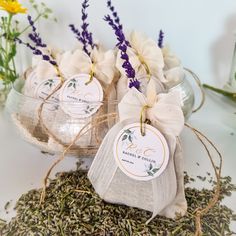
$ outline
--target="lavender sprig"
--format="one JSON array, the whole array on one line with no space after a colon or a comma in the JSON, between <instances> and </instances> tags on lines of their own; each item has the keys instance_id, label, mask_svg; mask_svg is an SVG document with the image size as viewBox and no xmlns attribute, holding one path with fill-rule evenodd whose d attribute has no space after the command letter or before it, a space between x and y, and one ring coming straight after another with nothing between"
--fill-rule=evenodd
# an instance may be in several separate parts
<instances>
[{"instance_id":1,"label":"lavender sprig","mask_svg":"<svg viewBox=\"0 0 236 236\"><path fill-rule=\"evenodd\" d=\"M122 66L125 70L127 77L130 79L129 84L129 88L135 87L135 88L139 90L140 86L140 83L135 77L136 74L129 60L129 57L127 53L127 48L130 47L130 43L127 41L123 32L123 28L120 22L117 12L116 13L113 5L112 7L111 0L108 0L107 4L113 15L114 19L115 20L112 19L110 15L105 16L104 19L112 28L115 32L118 42L116 46L118 47L121 52L121 59L125 60L124 61L124 64L123 62Z\"/></svg>"},{"instance_id":2,"label":"lavender sprig","mask_svg":"<svg viewBox=\"0 0 236 236\"><path fill-rule=\"evenodd\" d=\"M32 50L30 51L32 51L34 55L40 55L38 56L42 55L41 56L44 61L47 61L54 66L58 66L57 65L56 61L52 59L49 55L44 54L40 49L38 49L30 44L28 43L23 42L21 39L17 38L15 40L20 44L24 45L30 49Z\"/></svg>"},{"instance_id":3,"label":"lavender sprig","mask_svg":"<svg viewBox=\"0 0 236 236\"><path fill-rule=\"evenodd\" d=\"M71 30L75 35L78 40L83 44L83 48L84 52L86 52L89 56L90 54L90 53L87 47L89 44L92 49L93 49L95 45L93 41L93 37L91 32L88 31L88 27L89 25L86 21L88 17L88 15L86 12L86 10L89 6L88 1L90 0L84 0L84 2L82 4L82 8L81 13L82 11L82 23L81 28L82 32L81 32L72 24L69 25L69 26Z\"/></svg>"},{"instance_id":4,"label":"lavender sprig","mask_svg":"<svg viewBox=\"0 0 236 236\"><path fill-rule=\"evenodd\" d=\"M110 10L112 14L114 21L114 22L118 29L120 29L121 33L123 33L123 27L121 23L120 24L120 19L117 12L116 13L115 8L112 4L111 0L108 0L107 2L107 6ZM124 34L123 35L124 39L127 46L131 47L131 46L128 40L125 39Z\"/></svg>"},{"instance_id":5,"label":"lavender sprig","mask_svg":"<svg viewBox=\"0 0 236 236\"><path fill-rule=\"evenodd\" d=\"M82 43L83 43L83 40L79 31L75 26L74 24L70 24L69 26L71 30L75 35L78 40Z\"/></svg>"},{"instance_id":6,"label":"lavender sprig","mask_svg":"<svg viewBox=\"0 0 236 236\"><path fill-rule=\"evenodd\" d=\"M31 16L29 15L27 18L32 29L32 34L31 32L28 36L31 41L36 45L34 46L29 43L26 43L21 40L22 39L16 38L15 40L20 44L22 44L29 48L33 53L34 55L38 55L41 56L44 61L47 61L54 66L58 66L56 62L52 56L53 55L48 55L44 53L39 49L40 47L45 48L48 46L45 44L37 31Z\"/></svg>"},{"instance_id":7,"label":"lavender sprig","mask_svg":"<svg viewBox=\"0 0 236 236\"><path fill-rule=\"evenodd\" d=\"M159 48L163 48L163 47L164 33L161 29L159 33L158 44Z\"/></svg>"},{"instance_id":8,"label":"lavender sprig","mask_svg":"<svg viewBox=\"0 0 236 236\"><path fill-rule=\"evenodd\" d=\"M41 38L39 34L36 32L36 28L34 24L34 21L33 21L31 16L29 14L27 18L28 19L29 25L30 25L32 29L32 33L29 33L28 36L35 44L37 47L41 47L45 48L46 46L47 45L43 43Z\"/></svg>"},{"instance_id":9,"label":"lavender sprig","mask_svg":"<svg viewBox=\"0 0 236 236\"><path fill-rule=\"evenodd\" d=\"M81 27L83 31L82 32L82 36L86 39L87 43L91 46L92 49L94 46L92 34L91 32L88 32L88 28L89 24L86 21L88 17L88 13L87 15L86 10L89 6L88 1L90 0L84 0L83 4L82 5L82 21L83 23Z\"/></svg>"},{"instance_id":10,"label":"lavender sprig","mask_svg":"<svg viewBox=\"0 0 236 236\"><path fill-rule=\"evenodd\" d=\"M114 18L115 23L119 25L121 28L122 30L122 25L120 23L120 17L119 19L118 14L115 10L114 6L112 4L111 0L108 0L107 3L107 5L110 10L111 11Z\"/></svg>"}]
</instances>

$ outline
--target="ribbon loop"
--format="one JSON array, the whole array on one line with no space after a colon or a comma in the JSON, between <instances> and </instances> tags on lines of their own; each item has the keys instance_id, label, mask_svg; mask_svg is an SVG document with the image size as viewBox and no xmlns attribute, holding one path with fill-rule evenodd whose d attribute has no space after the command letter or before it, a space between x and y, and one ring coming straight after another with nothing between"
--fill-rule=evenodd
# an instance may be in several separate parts
<instances>
[{"instance_id":1,"label":"ribbon loop","mask_svg":"<svg viewBox=\"0 0 236 236\"><path fill-rule=\"evenodd\" d=\"M145 127L146 119L143 123L143 119L144 113L148 110L146 109L151 108L147 105L146 105L142 107L140 117L140 131L142 136L145 136Z\"/></svg>"},{"instance_id":2,"label":"ribbon loop","mask_svg":"<svg viewBox=\"0 0 236 236\"><path fill-rule=\"evenodd\" d=\"M146 112L146 118L150 120L153 126L159 129L163 133L170 134L174 136L178 136L182 130L184 126L184 118L183 113L181 109L181 101L179 92L172 92L165 94L166 93L156 95L156 99L152 101L153 105L148 102L148 94L147 97L136 89L132 88L128 92L121 101L118 106L119 112L120 121L132 118L139 117L141 125L141 132L143 135L143 118L145 110ZM151 89L156 89L151 87L152 86L149 82L149 89L146 89L150 95L152 93ZM141 110L141 115L139 114Z\"/></svg>"},{"instance_id":3,"label":"ribbon loop","mask_svg":"<svg viewBox=\"0 0 236 236\"><path fill-rule=\"evenodd\" d=\"M94 65L92 62L91 67L91 69L89 73L90 79L89 77L89 81L88 81L84 84L87 85L92 82L94 75Z\"/></svg>"}]
</instances>

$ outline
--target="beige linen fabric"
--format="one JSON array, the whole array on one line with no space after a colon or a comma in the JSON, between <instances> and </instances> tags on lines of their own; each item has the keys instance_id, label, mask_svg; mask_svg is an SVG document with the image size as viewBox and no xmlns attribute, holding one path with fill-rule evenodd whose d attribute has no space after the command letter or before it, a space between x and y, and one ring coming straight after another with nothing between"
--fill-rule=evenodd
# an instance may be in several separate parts
<instances>
[{"instance_id":1,"label":"beige linen fabric","mask_svg":"<svg viewBox=\"0 0 236 236\"><path fill-rule=\"evenodd\" d=\"M153 212L153 216L150 220L158 214L174 218L176 213L184 214L186 211L186 201L184 196L183 181L183 162L181 149L176 137L179 135L184 125L184 118L180 105L180 97L178 93L172 93L156 95L155 83L152 82L148 84L146 96L133 88L126 94L119 104L119 110L120 122L115 125L108 133L104 139L96 155L88 174L88 177L96 191L105 201L117 204L122 204L133 207L139 208ZM128 124L139 122L140 112L144 105L149 105L144 119L149 119L152 125L162 132L166 139L170 150L169 162L165 171L158 177L150 181L137 181L130 178L123 173L117 166L113 153L113 147L115 139L120 130Z\"/></svg>"}]
</instances>

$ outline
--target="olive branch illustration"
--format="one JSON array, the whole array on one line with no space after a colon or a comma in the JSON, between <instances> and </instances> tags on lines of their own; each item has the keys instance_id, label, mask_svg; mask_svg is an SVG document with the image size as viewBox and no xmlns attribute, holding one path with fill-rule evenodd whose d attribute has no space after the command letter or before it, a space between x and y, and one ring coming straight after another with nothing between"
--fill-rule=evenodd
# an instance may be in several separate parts
<instances>
[{"instance_id":1,"label":"olive branch illustration","mask_svg":"<svg viewBox=\"0 0 236 236\"><path fill-rule=\"evenodd\" d=\"M124 135L122 137L122 141L128 140L130 140L128 141L132 143L134 138L134 130L133 132L129 129L125 130L124 131Z\"/></svg>"},{"instance_id":2,"label":"olive branch illustration","mask_svg":"<svg viewBox=\"0 0 236 236\"><path fill-rule=\"evenodd\" d=\"M148 167L146 166L147 169L145 171L148 175L149 176L154 176L154 174L158 172L160 169L161 168L154 167L150 162L150 165Z\"/></svg>"},{"instance_id":3,"label":"olive branch illustration","mask_svg":"<svg viewBox=\"0 0 236 236\"><path fill-rule=\"evenodd\" d=\"M75 89L76 89L76 79L72 79L68 85L67 87L69 88L72 87Z\"/></svg>"},{"instance_id":4,"label":"olive branch illustration","mask_svg":"<svg viewBox=\"0 0 236 236\"><path fill-rule=\"evenodd\" d=\"M50 79L48 80L44 83L45 86L49 86L50 89L54 83L53 79Z\"/></svg>"}]
</instances>

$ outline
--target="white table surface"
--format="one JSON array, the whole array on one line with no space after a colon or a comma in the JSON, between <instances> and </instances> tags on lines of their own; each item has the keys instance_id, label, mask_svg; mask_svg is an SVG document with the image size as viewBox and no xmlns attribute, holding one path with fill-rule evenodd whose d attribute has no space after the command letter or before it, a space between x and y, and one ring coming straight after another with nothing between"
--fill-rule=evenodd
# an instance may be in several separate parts
<instances>
[{"instance_id":1,"label":"white table surface","mask_svg":"<svg viewBox=\"0 0 236 236\"><path fill-rule=\"evenodd\" d=\"M42 179L49 167L56 157L45 155L41 153L38 149L21 140L12 127L7 116L0 110L0 218L8 220L16 214L13 210L15 201L24 193L33 188L38 188L42 186ZM231 104L227 101L210 93L207 97L204 107L197 113L191 116L189 123L200 130L210 138L217 146L221 152L224 160L223 167L223 175L231 176L234 184L236 181L236 114L234 119L228 116L236 111L236 104ZM189 174L198 175L205 175L207 171L212 173L212 169L208 158L201 145L191 132L185 128L182 134L182 138L185 157L185 168ZM68 157L53 170L53 175L59 171L67 171L75 168L76 158ZM224 203L236 212L236 192L232 196L224 200ZM11 200L10 208L8 214L4 209L5 203ZM236 224L232 223L232 229L236 232ZM226 122L235 124L234 128L230 126ZM198 187L202 187L203 183L198 183ZM196 162L200 163L199 167Z\"/></svg>"}]
</instances>

